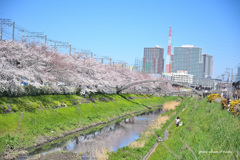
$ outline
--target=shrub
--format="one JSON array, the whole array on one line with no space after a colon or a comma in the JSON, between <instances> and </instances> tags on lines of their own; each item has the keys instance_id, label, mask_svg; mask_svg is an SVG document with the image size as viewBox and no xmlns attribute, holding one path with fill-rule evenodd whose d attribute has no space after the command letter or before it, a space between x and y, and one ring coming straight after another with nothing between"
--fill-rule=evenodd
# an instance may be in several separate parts
<instances>
[{"instance_id":1,"label":"shrub","mask_svg":"<svg viewBox=\"0 0 240 160\"><path fill-rule=\"evenodd\" d=\"M4 138L6 146L7 147L11 149L17 148L15 147L19 145L19 137L17 136L12 136L8 134L4 137Z\"/></svg>"},{"instance_id":2,"label":"shrub","mask_svg":"<svg viewBox=\"0 0 240 160\"><path fill-rule=\"evenodd\" d=\"M6 110L9 108L5 105L3 105L3 108Z\"/></svg>"},{"instance_id":3,"label":"shrub","mask_svg":"<svg viewBox=\"0 0 240 160\"><path fill-rule=\"evenodd\" d=\"M0 106L2 104L3 105L6 103L2 101L0 101Z\"/></svg>"},{"instance_id":4,"label":"shrub","mask_svg":"<svg viewBox=\"0 0 240 160\"><path fill-rule=\"evenodd\" d=\"M68 107L72 107L72 103L68 101L64 101L62 102L68 106Z\"/></svg>"},{"instance_id":5,"label":"shrub","mask_svg":"<svg viewBox=\"0 0 240 160\"><path fill-rule=\"evenodd\" d=\"M81 87L78 87L76 90L76 94L79 95L80 95L81 91Z\"/></svg>"},{"instance_id":6,"label":"shrub","mask_svg":"<svg viewBox=\"0 0 240 160\"><path fill-rule=\"evenodd\" d=\"M0 114L3 114L4 112L4 108L1 104L0 106Z\"/></svg>"},{"instance_id":7,"label":"shrub","mask_svg":"<svg viewBox=\"0 0 240 160\"><path fill-rule=\"evenodd\" d=\"M42 103L41 101L37 101L35 102L39 105L40 109L45 109L45 107Z\"/></svg>"},{"instance_id":8,"label":"shrub","mask_svg":"<svg viewBox=\"0 0 240 160\"><path fill-rule=\"evenodd\" d=\"M213 102L216 98L220 98L222 97L218 94L210 94L210 96L209 94L207 98L209 102Z\"/></svg>"},{"instance_id":9,"label":"shrub","mask_svg":"<svg viewBox=\"0 0 240 160\"><path fill-rule=\"evenodd\" d=\"M25 110L31 112L35 112L38 107L39 109L39 104L35 102L31 103L28 103L26 106Z\"/></svg>"},{"instance_id":10,"label":"shrub","mask_svg":"<svg viewBox=\"0 0 240 160\"><path fill-rule=\"evenodd\" d=\"M26 85L28 86L24 86L25 91L27 95L33 95L31 96L40 95L41 92L40 89L35 87L36 86L30 85Z\"/></svg>"},{"instance_id":11,"label":"shrub","mask_svg":"<svg viewBox=\"0 0 240 160\"><path fill-rule=\"evenodd\" d=\"M12 107L11 107L14 112L18 112L19 110L17 106L18 105L12 104Z\"/></svg>"},{"instance_id":12,"label":"shrub","mask_svg":"<svg viewBox=\"0 0 240 160\"><path fill-rule=\"evenodd\" d=\"M52 94L51 89L50 87L40 87L40 94L43 95L47 95Z\"/></svg>"},{"instance_id":13,"label":"shrub","mask_svg":"<svg viewBox=\"0 0 240 160\"><path fill-rule=\"evenodd\" d=\"M228 105L227 102L227 100L226 99L222 99L221 101L222 109L226 109Z\"/></svg>"},{"instance_id":14,"label":"shrub","mask_svg":"<svg viewBox=\"0 0 240 160\"><path fill-rule=\"evenodd\" d=\"M239 115L240 113L240 100L235 100L231 102L230 103L230 109L229 110L235 115Z\"/></svg>"},{"instance_id":15,"label":"shrub","mask_svg":"<svg viewBox=\"0 0 240 160\"><path fill-rule=\"evenodd\" d=\"M53 107L57 107L61 106L61 102L57 101L53 101L51 105Z\"/></svg>"}]
</instances>

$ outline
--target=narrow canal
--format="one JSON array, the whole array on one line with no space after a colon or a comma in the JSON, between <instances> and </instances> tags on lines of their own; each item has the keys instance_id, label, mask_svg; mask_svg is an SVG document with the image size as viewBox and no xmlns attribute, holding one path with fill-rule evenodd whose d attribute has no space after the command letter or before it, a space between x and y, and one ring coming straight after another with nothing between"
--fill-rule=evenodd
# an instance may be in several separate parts
<instances>
[{"instance_id":1,"label":"narrow canal","mask_svg":"<svg viewBox=\"0 0 240 160\"><path fill-rule=\"evenodd\" d=\"M109 151L117 151L118 149L128 145L132 142L138 139L141 133L151 125L158 116L162 113L162 109L156 109L156 110L143 113L137 116L125 119L120 122L110 124L104 127L98 131L84 136L80 134L73 139L68 140L59 144L52 146L47 150L41 148L30 154L30 157L37 154L45 154L49 152L58 151L71 151L75 153L81 153L83 157L97 157L97 154L102 152L103 149L107 149Z\"/></svg>"}]
</instances>

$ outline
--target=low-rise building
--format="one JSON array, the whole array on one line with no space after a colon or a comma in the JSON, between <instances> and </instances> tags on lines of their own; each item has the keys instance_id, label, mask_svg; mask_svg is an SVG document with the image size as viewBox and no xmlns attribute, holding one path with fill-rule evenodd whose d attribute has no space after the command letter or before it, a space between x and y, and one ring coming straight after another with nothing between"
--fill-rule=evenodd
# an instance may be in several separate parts
<instances>
[{"instance_id":1,"label":"low-rise building","mask_svg":"<svg viewBox=\"0 0 240 160\"><path fill-rule=\"evenodd\" d=\"M183 83L187 83L192 84L193 82L193 75L187 73L189 72L185 71L179 70L181 71L177 71L177 73L164 73L162 74L168 77L173 77L170 79L172 79L176 82Z\"/></svg>"}]
</instances>

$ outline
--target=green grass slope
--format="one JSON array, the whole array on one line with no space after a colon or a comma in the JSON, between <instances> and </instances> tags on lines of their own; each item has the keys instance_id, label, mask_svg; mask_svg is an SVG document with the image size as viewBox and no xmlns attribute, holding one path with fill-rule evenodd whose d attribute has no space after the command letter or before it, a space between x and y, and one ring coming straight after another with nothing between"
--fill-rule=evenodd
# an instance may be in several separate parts
<instances>
[{"instance_id":1,"label":"green grass slope","mask_svg":"<svg viewBox=\"0 0 240 160\"><path fill-rule=\"evenodd\" d=\"M151 106L163 104L167 101L175 100L179 97L161 97L138 95L95 95L91 97L95 99L95 103L83 103L76 105L71 105L71 107L66 107L55 109L51 107L34 110L34 112L28 112L25 105L26 103L34 103L48 105L50 106L57 101L61 103L70 103L74 100L78 100L81 101L82 97L75 95L53 95L49 96L37 96L31 97L9 98L4 97L0 98L1 104L16 105L20 108L26 108L19 112L4 114L0 114L0 154L2 154L9 149L27 148L36 144L36 138L43 136L47 136L56 137L66 131L70 131L74 129L83 127L101 122L106 122L114 118L137 111L146 110L146 106ZM115 100L104 102L98 100L105 97L111 98ZM132 97L131 101L124 98L128 98Z\"/></svg>"},{"instance_id":2,"label":"green grass slope","mask_svg":"<svg viewBox=\"0 0 240 160\"><path fill-rule=\"evenodd\" d=\"M240 159L240 120L238 116L234 118L232 114L226 111L221 109L221 105L216 103L207 103L206 99L200 102L198 100L197 103L193 105L189 105L188 107L180 116L181 121L184 123L182 127L176 127L174 123L169 129L170 134L167 140L160 142L154 153L150 156L149 160L172 160L180 158L181 159L191 160L197 158L198 160L221 159L227 160L234 159ZM196 108L193 106L197 106Z\"/></svg>"}]
</instances>

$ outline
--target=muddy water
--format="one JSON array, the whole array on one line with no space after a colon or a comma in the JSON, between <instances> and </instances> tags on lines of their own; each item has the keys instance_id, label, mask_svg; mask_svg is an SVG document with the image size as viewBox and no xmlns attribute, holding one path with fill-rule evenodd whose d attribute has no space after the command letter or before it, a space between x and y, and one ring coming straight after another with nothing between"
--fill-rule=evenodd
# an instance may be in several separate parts
<instances>
[{"instance_id":1,"label":"muddy water","mask_svg":"<svg viewBox=\"0 0 240 160\"><path fill-rule=\"evenodd\" d=\"M49 152L56 151L71 151L76 153L80 153L84 156L98 157L98 156L104 149L108 151L115 151L123 147L129 145L133 141L137 140L142 132L152 124L157 117L162 113L162 109L158 109L153 111L144 113L140 115L125 119L123 121L108 125L96 132L86 135L80 135L74 138L61 143L57 145L53 146L48 150L39 149L35 151L32 155L39 154L45 154Z\"/></svg>"}]
</instances>

